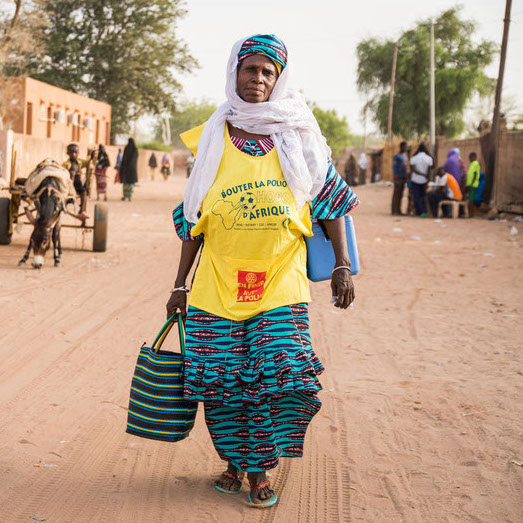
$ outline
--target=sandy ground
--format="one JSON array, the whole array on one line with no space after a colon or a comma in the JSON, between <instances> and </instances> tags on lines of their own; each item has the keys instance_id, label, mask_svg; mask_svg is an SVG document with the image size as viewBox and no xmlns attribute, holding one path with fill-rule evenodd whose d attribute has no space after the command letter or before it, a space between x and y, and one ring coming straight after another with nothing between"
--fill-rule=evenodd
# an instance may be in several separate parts
<instances>
[{"instance_id":1,"label":"sandy ground","mask_svg":"<svg viewBox=\"0 0 523 523\"><path fill-rule=\"evenodd\" d=\"M363 205L354 213L363 269L356 279L356 308L342 313L330 306L328 283L314 284L311 319L314 347L328 370L323 376L322 410L309 428L304 460L284 460L271 478L281 500L275 508L263 511L251 510L244 495L226 496L212 489L212 480L224 468L213 449L201 415L189 439L173 444L142 440L124 433L130 379L141 342L150 341L164 320L164 307L175 272L180 245L173 231L169 213L183 192L183 178L146 184L138 188L133 203L119 201L118 187L110 187L109 251L96 254L82 247L82 233L65 229L62 268L53 268L50 255L42 271L16 267L30 234L28 226L0 251L1 344L0 349L0 521L7 523L45 519L54 523L109 522L382 522L522 522L523 509L523 449L521 341L523 337L522 223L518 234L510 235L510 223L473 220L392 219L388 214L391 189L380 185L357 190Z\"/></svg>"}]
</instances>

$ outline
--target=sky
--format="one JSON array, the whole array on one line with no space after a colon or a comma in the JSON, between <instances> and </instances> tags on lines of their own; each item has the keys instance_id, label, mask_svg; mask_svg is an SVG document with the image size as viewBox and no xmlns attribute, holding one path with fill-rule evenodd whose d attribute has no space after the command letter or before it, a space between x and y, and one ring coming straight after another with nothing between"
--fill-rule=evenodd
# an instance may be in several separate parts
<instances>
[{"instance_id":1,"label":"sky","mask_svg":"<svg viewBox=\"0 0 523 523\"><path fill-rule=\"evenodd\" d=\"M366 96L358 91L356 85L357 58L356 46L363 39L371 37L397 38L404 30L412 27L417 20L433 17L457 3L449 0L369 0L363 1L343 0L266 0L259 2L244 0L186 0L187 15L179 23L177 33L188 45L191 52L202 66L190 76L182 76L180 80L184 88L183 96L188 99L206 99L218 104L224 101L225 68L232 46L236 40L254 33L274 33L284 41L289 51L289 60L293 67L291 85L301 90L307 99L314 100L322 109L334 109L341 115L346 117L352 131L361 134L363 130L362 111ZM511 21L503 94L512 99L523 113L523 0L513 0ZM505 0L461 0L464 16L477 22L477 39L491 39L501 44ZM497 55L493 63L487 70L490 77L498 77L499 59ZM372 131L374 127L370 121L367 130Z\"/></svg>"}]
</instances>

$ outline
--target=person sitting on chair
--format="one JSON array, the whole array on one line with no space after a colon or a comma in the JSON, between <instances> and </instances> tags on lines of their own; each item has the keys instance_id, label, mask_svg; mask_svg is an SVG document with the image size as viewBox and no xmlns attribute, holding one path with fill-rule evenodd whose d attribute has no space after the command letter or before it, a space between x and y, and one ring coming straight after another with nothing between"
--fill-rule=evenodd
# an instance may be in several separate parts
<instances>
[{"instance_id":1,"label":"person sitting on chair","mask_svg":"<svg viewBox=\"0 0 523 523\"><path fill-rule=\"evenodd\" d=\"M428 193L428 200L432 216L437 218L439 202L446 200L452 200L461 201L463 197L457 180L450 174L445 172L445 168L441 167L437 170L434 182L428 185L434 188ZM444 217L450 217L450 209L443 209Z\"/></svg>"}]
</instances>

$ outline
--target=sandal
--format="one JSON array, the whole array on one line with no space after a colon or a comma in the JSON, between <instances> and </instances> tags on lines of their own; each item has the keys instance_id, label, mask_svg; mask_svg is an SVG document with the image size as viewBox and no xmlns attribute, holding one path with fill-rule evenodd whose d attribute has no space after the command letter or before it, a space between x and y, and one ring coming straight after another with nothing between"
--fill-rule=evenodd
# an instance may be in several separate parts
<instances>
[{"instance_id":1,"label":"sandal","mask_svg":"<svg viewBox=\"0 0 523 523\"><path fill-rule=\"evenodd\" d=\"M258 502L253 502L250 491L248 497L251 505L256 508L267 508L272 506L276 503L278 499L277 495L271 487L271 491L273 492L273 496L265 500L261 500ZM258 484L255 484L249 481L251 488L259 492L262 489L266 487L270 487L270 481L267 479Z\"/></svg>"},{"instance_id":2,"label":"sandal","mask_svg":"<svg viewBox=\"0 0 523 523\"><path fill-rule=\"evenodd\" d=\"M220 475L222 476L233 480L233 484L231 486L234 484L234 481L238 481L240 482L240 486L238 490L232 490L223 488L215 484L215 488L219 491L228 494L239 494L242 490L242 486L243 486L242 482L243 476L237 475L235 475L227 470L226 470Z\"/></svg>"}]
</instances>

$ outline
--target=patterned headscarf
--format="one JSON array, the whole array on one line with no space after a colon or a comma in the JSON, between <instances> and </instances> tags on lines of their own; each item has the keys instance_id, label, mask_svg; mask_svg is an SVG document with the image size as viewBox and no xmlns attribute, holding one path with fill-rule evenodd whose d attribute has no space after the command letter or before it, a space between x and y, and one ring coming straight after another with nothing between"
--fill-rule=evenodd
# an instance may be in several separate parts
<instances>
[{"instance_id":1,"label":"patterned headscarf","mask_svg":"<svg viewBox=\"0 0 523 523\"><path fill-rule=\"evenodd\" d=\"M255 54L261 54L266 56L274 62L279 74L287 64L287 50L284 44L279 38L274 35L264 34L249 37L243 44L238 54L238 64L244 59Z\"/></svg>"}]
</instances>

